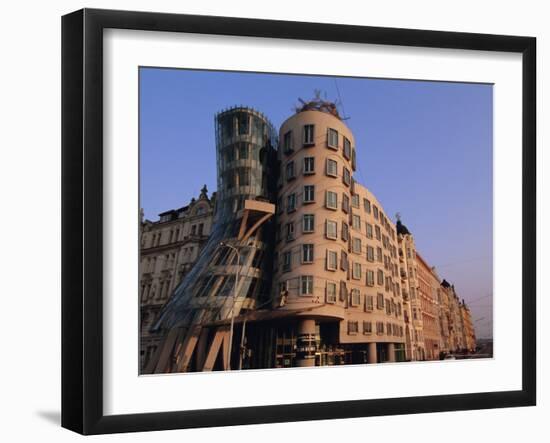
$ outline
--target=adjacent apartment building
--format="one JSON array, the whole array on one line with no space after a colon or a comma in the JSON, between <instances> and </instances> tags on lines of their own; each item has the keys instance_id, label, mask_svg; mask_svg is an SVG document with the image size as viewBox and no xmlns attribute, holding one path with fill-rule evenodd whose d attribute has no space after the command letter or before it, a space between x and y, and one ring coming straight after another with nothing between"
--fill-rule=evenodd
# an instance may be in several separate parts
<instances>
[{"instance_id":1,"label":"adjacent apartment building","mask_svg":"<svg viewBox=\"0 0 550 443\"><path fill-rule=\"evenodd\" d=\"M236 107L216 115L218 187L216 198L209 199L205 191L186 208L161 214L158 223L142 222L142 255L140 271L142 318L141 352L143 373L351 364L438 359L448 353L475 350L475 334L469 308L459 300L453 286L439 278L435 270L418 252L412 235L399 219L395 224L370 190L355 181L357 151L353 134L340 117L335 105L317 98L300 106L281 126L277 133L264 115L250 108ZM184 248L194 248L184 261ZM161 244L155 243L160 232ZM195 236L189 234L195 225Z\"/></svg>"}]
</instances>

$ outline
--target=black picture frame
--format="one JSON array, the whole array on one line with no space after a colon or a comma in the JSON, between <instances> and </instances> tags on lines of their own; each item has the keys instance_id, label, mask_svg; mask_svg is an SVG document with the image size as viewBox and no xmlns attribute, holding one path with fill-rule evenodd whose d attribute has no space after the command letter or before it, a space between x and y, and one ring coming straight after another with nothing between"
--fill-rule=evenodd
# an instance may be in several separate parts
<instances>
[{"instance_id":1,"label":"black picture frame","mask_svg":"<svg viewBox=\"0 0 550 443\"><path fill-rule=\"evenodd\" d=\"M536 80L536 38L526 37L357 26L173 14L83 9L62 17L62 426L82 434L95 434L326 419L526 406L536 405ZM523 77L522 118L523 197L522 216L523 227L522 238L522 390L512 391L297 404L276 405L105 416L103 410L103 345L102 340L103 186L103 111L103 30L109 28L290 39L509 52L522 54Z\"/></svg>"}]
</instances>

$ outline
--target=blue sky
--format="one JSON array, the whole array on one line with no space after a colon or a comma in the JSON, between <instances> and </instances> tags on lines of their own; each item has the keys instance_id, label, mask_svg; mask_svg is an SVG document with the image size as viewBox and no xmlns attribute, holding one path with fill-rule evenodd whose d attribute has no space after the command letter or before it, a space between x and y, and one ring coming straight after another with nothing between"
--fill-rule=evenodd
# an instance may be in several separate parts
<instances>
[{"instance_id":1,"label":"blue sky","mask_svg":"<svg viewBox=\"0 0 550 443\"><path fill-rule=\"evenodd\" d=\"M299 97L309 99L317 88L331 100L341 98L340 113L349 118L346 122L355 136L358 162L357 180L373 192L394 222L397 211L414 236L419 251L430 264L435 265L440 276L454 283L459 295L470 302L478 336L492 337L492 158L493 92L492 85L399 80L182 70L172 69L140 68L140 198L147 218L155 220L160 212L185 205L206 184L211 192L216 189L214 118L216 112L234 105L246 105L263 112L277 128L292 114Z\"/></svg>"}]
</instances>

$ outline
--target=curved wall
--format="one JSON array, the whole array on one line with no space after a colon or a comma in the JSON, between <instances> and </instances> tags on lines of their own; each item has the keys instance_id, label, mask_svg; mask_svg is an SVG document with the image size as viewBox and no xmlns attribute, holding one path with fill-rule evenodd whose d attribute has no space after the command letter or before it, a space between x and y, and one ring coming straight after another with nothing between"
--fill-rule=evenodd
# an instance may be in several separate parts
<instances>
[{"instance_id":1,"label":"curved wall","mask_svg":"<svg viewBox=\"0 0 550 443\"><path fill-rule=\"evenodd\" d=\"M236 107L217 114L215 118L216 134L217 179L218 190L212 232L197 262L175 290L171 298L162 311L153 329L166 329L226 319L230 316L235 292L236 271L240 272L234 315L238 315L241 309L254 309L259 304L261 294L265 294L270 286L270 271L272 260L272 235L273 221L268 221L244 244L237 239L243 215L243 208L245 200L275 201L275 157L276 135L274 128L264 115L250 108ZM221 245L222 242L238 249L240 261L237 267L237 254L233 248Z\"/></svg>"},{"instance_id":2,"label":"curved wall","mask_svg":"<svg viewBox=\"0 0 550 443\"><path fill-rule=\"evenodd\" d=\"M355 166L355 140L350 130L339 118L324 112L311 110L297 113L283 123L279 133L280 146L277 154L281 171L278 183L276 261L274 268L273 298L280 304L283 297L284 305L280 309L295 311L298 317L314 319L318 322L339 322L339 343L401 343L405 342L402 291L399 275L399 263L395 225L391 222L374 196L352 179ZM310 137L311 124L315 135Z\"/></svg>"}]
</instances>

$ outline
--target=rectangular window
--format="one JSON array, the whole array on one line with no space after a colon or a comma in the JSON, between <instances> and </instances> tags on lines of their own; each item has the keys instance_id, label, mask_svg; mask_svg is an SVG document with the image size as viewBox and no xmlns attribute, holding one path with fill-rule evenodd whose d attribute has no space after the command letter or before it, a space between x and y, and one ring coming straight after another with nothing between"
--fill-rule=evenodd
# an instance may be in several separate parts
<instances>
[{"instance_id":1,"label":"rectangular window","mask_svg":"<svg viewBox=\"0 0 550 443\"><path fill-rule=\"evenodd\" d=\"M337 287L336 283L332 282L327 282L326 285L326 302L329 303L335 303L337 298Z\"/></svg>"},{"instance_id":2,"label":"rectangular window","mask_svg":"<svg viewBox=\"0 0 550 443\"><path fill-rule=\"evenodd\" d=\"M366 335L372 334L372 322L368 321L363 321L363 333Z\"/></svg>"},{"instance_id":3,"label":"rectangular window","mask_svg":"<svg viewBox=\"0 0 550 443\"><path fill-rule=\"evenodd\" d=\"M283 139L283 150L285 154L289 154L293 151L292 140L292 131L289 131L284 134Z\"/></svg>"},{"instance_id":4,"label":"rectangular window","mask_svg":"<svg viewBox=\"0 0 550 443\"><path fill-rule=\"evenodd\" d=\"M340 266L343 271L347 271L348 269L348 256L346 252L345 251L341 251L341 257Z\"/></svg>"},{"instance_id":5,"label":"rectangular window","mask_svg":"<svg viewBox=\"0 0 550 443\"><path fill-rule=\"evenodd\" d=\"M326 237L330 239L337 239L337 222L332 220L326 220Z\"/></svg>"},{"instance_id":6,"label":"rectangular window","mask_svg":"<svg viewBox=\"0 0 550 443\"><path fill-rule=\"evenodd\" d=\"M383 253L382 248L378 247L377 248L377 260L378 262L382 262L383 258L381 257L383 257Z\"/></svg>"},{"instance_id":7,"label":"rectangular window","mask_svg":"<svg viewBox=\"0 0 550 443\"><path fill-rule=\"evenodd\" d=\"M249 134L249 126L250 122L249 119L249 115L245 113L241 113L238 117L238 131L239 135L242 135Z\"/></svg>"},{"instance_id":8,"label":"rectangular window","mask_svg":"<svg viewBox=\"0 0 550 443\"><path fill-rule=\"evenodd\" d=\"M384 309L384 296L382 293L378 293L377 296L377 309L382 310Z\"/></svg>"},{"instance_id":9,"label":"rectangular window","mask_svg":"<svg viewBox=\"0 0 550 443\"><path fill-rule=\"evenodd\" d=\"M367 238L373 238L373 227L370 223L366 223L366 234Z\"/></svg>"},{"instance_id":10,"label":"rectangular window","mask_svg":"<svg viewBox=\"0 0 550 443\"><path fill-rule=\"evenodd\" d=\"M375 282L374 271L370 270L367 270L367 285L370 286L374 286Z\"/></svg>"},{"instance_id":11,"label":"rectangular window","mask_svg":"<svg viewBox=\"0 0 550 443\"><path fill-rule=\"evenodd\" d=\"M361 239L359 238L352 238L352 252L358 254L362 253L361 252Z\"/></svg>"},{"instance_id":12,"label":"rectangular window","mask_svg":"<svg viewBox=\"0 0 550 443\"><path fill-rule=\"evenodd\" d=\"M314 232L314 222L315 218L314 214L304 214L303 217L302 229L303 233L310 233Z\"/></svg>"},{"instance_id":13,"label":"rectangular window","mask_svg":"<svg viewBox=\"0 0 550 443\"><path fill-rule=\"evenodd\" d=\"M239 159L248 159L249 147L248 143L240 143L239 146Z\"/></svg>"},{"instance_id":14,"label":"rectangular window","mask_svg":"<svg viewBox=\"0 0 550 443\"><path fill-rule=\"evenodd\" d=\"M326 175L329 176L333 177L337 177L338 173L338 166L337 161L331 159L327 159L326 162Z\"/></svg>"},{"instance_id":15,"label":"rectangular window","mask_svg":"<svg viewBox=\"0 0 550 443\"><path fill-rule=\"evenodd\" d=\"M354 289L356 288L352 289L351 290L351 302L352 306L359 306L360 304L360 293L359 289Z\"/></svg>"},{"instance_id":16,"label":"rectangular window","mask_svg":"<svg viewBox=\"0 0 550 443\"><path fill-rule=\"evenodd\" d=\"M304 188L304 193L303 202L306 203L311 203L315 201L315 186L313 185L305 185Z\"/></svg>"},{"instance_id":17,"label":"rectangular window","mask_svg":"<svg viewBox=\"0 0 550 443\"><path fill-rule=\"evenodd\" d=\"M326 262L326 266L327 270L329 270L333 271L337 270L338 264L338 255L336 251L328 250L327 249Z\"/></svg>"},{"instance_id":18,"label":"rectangular window","mask_svg":"<svg viewBox=\"0 0 550 443\"><path fill-rule=\"evenodd\" d=\"M327 142L327 146L334 149L338 150L338 133L335 129L329 128L328 131Z\"/></svg>"},{"instance_id":19,"label":"rectangular window","mask_svg":"<svg viewBox=\"0 0 550 443\"><path fill-rule=\"evenodd\" d=\"M332 191L326 191L326 200L325 202L326 208L336 210L338 209L338 202L337 193Z\"/></svg>"},{"instance_id":20,"label":"rectangular window","mask_svg":"<svg viewBox=\"0 0 550 443\"><path fill-rule=\"evenodd\" d=\"M373 310L373 296L371 295L366 295L365 298L365 311L369 312Z\"/></svg>"},{"instance_id":21,"label":"rectangular window","mask_svg":"<svg viewBox=\"0 0 550 443\"><path fill-rule=\"evenodd\" d=\"M384 274L382 270L378 270L377 275L377 283L379 286L383 286L384 284Z\"/></svg>"},{"instance_id":22,"label":"rectangular window","mask_svg":"<svg viewBox=\"0 0 550 443\"><path fill-rule=\"evenodd\" d=\"M294 223L290 222L285 225L286 234L285 237L287 242L290 241L294 240Z\"/></svg>"},{"instance_id":23,"label":"rectangular window","mask_svg":"<svg viewBox=\"0 0 550 443\"><path fill-rule=\"evenodd\" d=\"M374 262L374 248L370 246L367 246L367 260L370 262Z\"/></svg>"},{"instance_id":24,"label":"rectangular window","mask_svg":"<svg viewBox=\"0 0 550 443\"><path fill-rule=\"evenodd\" d=\"M302 263L305 264L309 263L313 263L314 259L314 245L312 244L303 244L302 247Z\"/></svg>"},{"instance_id":25,"label":"rectangular window","mask_svg":"<svg viewBox=\"0 0 550 443\"><path fill-rule=\"evenodd\" d=\"M375 219L378 220L379 216L379 212L377 207L374 204L373 206L373 214Z\"/></svg>"},{"instance_id":26,"label":"rectangular window","mask_svg":"<svg viewBox=\"0 0 550 443\"><path fill-rule=\"evenodd\" d=\"M349 230L348 225L346 222L342 221L341 237L343 241L347 242L349 239Z\"/></svg>"},{"instance_id":27,"label":"rectangular window","mask_svg":"<svg viewBox=\"0 0 550 443\"><path fill-rule=\"evenodd\" d=\"M345 167L343 169L343 173L342 180L345 185L350 186L351 180L351 175L349 170Z\"/></svg>"},{"instance_id":28,"label":"rectangular window","mask_svg":"<svg viewBox=\"0 0 550 443\"><path fill-rule=\"evenodd\" d=\"M348 334L354 334L358 333L358 321L348 321Z\"/></svg>"},{"instance_id":29,"label":"rectangular window","mask_svg":"<svg viewBox=\"0 0 550 443\"><path fill-rule=\"evenodd\" d=\"M377 327L377 334L382 335L384 332L384 323L382 322L378 322L376 323Z\"/></svg>"},{"instance_id":30,"label":"rectangular window","mask_svg":"<svg viewBox=\"0 0 550 443\"><path fill-rule=\"evenodd\" d=\"M349 202L349 198L347 194L343 193L342 196L342 211L346 213L349 213L350 207Z\"/></svg>"},{"instance_id":31,"label":"rectangular window","mask_svg":"<svg viewBox=\"0 0 550 443\"><path fill-rule=\"evenodd\" d=\"M351 142L345 136L344 138L343 149L343 153L344 157L348 160L350 160L351 156Z\"/></svg>"},{"instance_id":32,"label":"rectangular window","mask_svg":"<svg viewBox=\"0 0 550 443\"><path fill-rule=\"evenodd\" d=\"M286 165L286 180L289 181L295 178L295 174L294 161L289 161Z\"/></svg>"},{"instance_id":33,"label":"rectangular window","mask_svg":"<svg viewBox=\"0 0 550 443\"><path fill-rule=\"evenodd\" d=\"M282 269L283 267L283 272L287 272L291 270L291 252L289 251L287 251L283 253L283 264Z\"/></svg>"},{"instance_id":34,"label":"rectangular window","mask_svg":"<svg viewBox=\"0 0 550 443\"><path fill-rule=\"evenodd\" d=\"M353 208L359 209L360 205L360 201L359 196L358 194L353 194L352 197L351 204Z\"/></svg>"},{"instance_id":35,"label":"rectangular window","mask_svg":"<svg viewBox=\"0 0 550 443\"><path fill-rule=\"evenodd\" d=\"M371 213L371 204L369 200L365 198L363 201L364 205L364 208L365 212L370 213Z\"/></svg>"},{"instance_id":36,"label":"rectangular window","mask_svg":"<svg viewBox=\"0 0 550 443\"><path fill-rule=\"evenodd\" d=\"M315 172L315 158L313 157L305 157L304 160L304 174L314 174Z\"/></svg>"},{"instance_id":37,"label":"rectangular window","mask_svg":"<svg viewBox=\"0 0 550 443\"><path fill-rule=\"evenodd\" d=\"M362 271L360 263L353 263L352 273L352 277L353 279L360 280L361 278Z\"/></svg>"},{"instance_id":38,"label":"rectangular window","mask_svg":"<svg viewBox=\"0 0 550 443\"><path fill-rule=\"evenodd\" d=\"M306 145L312 145L315 143L314 140L314 125L309 124L311 125L304 125L303 130L303 144Z\"/></svg>"},{"instance_id":39,"label":"rectangular window","mask_svg":"<svg viewBox=\"0 0 550 443\"><path fill-rule=\"evenodd\" d=\"M301 289L300 291L301 295L312 295L313 293L313 276L307 275L305 276L301 276Z\"/></svg>"},{"instance_id":40,"label":"rectangular window","mask_svg":"<svg viewBox=\"0 0 550 443\"><path fill-rule=\"evenodd\" d=\"M361 219L359 215L355 215L355 213L352 217L352 228L359 231L361 230Z\"/></svg>"},{"instance_id":41,"label":"rectangular window","mask_svg":"<svg viewBox=\"0 0 550 443\"><path fill-rule=\"evenodd\" d=\"M296 210L296 197L295 193L293 193L287 196L287 213L290 213Z\"/></svg>"}]
</instances>

